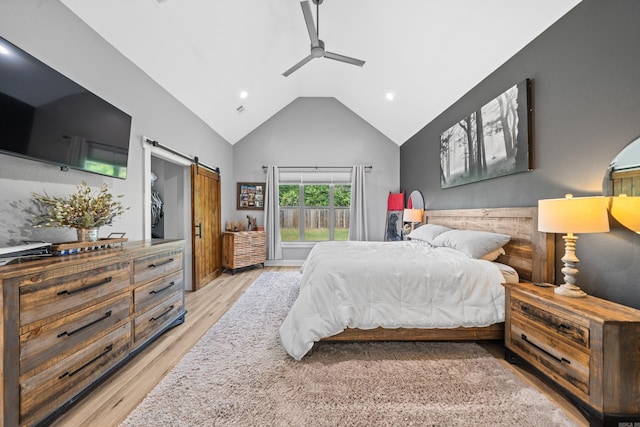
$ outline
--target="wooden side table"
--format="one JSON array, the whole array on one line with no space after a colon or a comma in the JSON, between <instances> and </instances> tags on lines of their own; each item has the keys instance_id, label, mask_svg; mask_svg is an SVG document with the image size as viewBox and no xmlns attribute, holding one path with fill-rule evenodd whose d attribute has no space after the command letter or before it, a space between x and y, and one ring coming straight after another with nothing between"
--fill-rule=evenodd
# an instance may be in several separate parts
<instances>
[{"instance_id":1,"label":"wooden side table","mask_svg":"<svg viewBox=\"0 0 640 427\"><path fill-rule=\"evenodd\" d=\"M264 266L266 259L266 235L265 231L243 231L239 232L223 232L223 252L222 267L230 270L233 275L238 269L256 266Z\"/></svg>"},{"instance_id":2,"label":"wooden side table","mask_svg":"<svg viewBox=\"0 0 640 427\"><path fill-rule=\"evenodd\" d=\"M513 363L523 361L561 388L567 396L589 419L591 425L634 425L640 421L640 310L635 309L594 297L574 298L555 294L552 287L540 287L530 283L505 284L506 290L505 342L508 360Z\"/></svg>"}]
</instances>

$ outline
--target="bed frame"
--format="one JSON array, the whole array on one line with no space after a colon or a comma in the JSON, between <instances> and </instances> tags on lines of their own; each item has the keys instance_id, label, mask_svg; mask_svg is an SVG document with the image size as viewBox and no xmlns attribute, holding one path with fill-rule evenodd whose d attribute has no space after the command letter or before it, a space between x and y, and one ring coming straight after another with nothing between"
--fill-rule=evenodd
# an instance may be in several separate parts
<instances>
[{"instance_id":1,"label":"bed frame","mask_svg":"<svg viewBox=\"0 0 640 427\"><path fill-rule=\"evenodd\" d=\"M443 225L456 229L488 231L511 235L511 241L504 247L506 254L501 256L497 261L511 266L518 272L521 281L553 283L555 278L555 239L553 234L544 233L537 231L537 207L527 208L501 208L438 210L427 210L424 214L424 222ZM504 340L504 322L485 327L464 327L449 329L410 329L406 328L390 329L379 328L368 330L350 328L336 335L323 339L323 341L437 341Z\"/></svg>"}]
</instances>

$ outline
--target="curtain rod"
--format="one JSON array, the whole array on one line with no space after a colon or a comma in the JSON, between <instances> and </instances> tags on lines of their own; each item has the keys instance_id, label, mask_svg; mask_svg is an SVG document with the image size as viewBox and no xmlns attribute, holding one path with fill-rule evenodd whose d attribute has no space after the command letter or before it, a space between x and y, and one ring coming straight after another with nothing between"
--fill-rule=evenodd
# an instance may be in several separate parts
<instances>
[{"instance_id":1,"label":"curtain rod","mask_svg":"<svg viewBox=\"0 0 640 427\"><path fill-rule=\"evenodd\" d=\"M351 166L278 166L278 168L283 169L311 169L315 170L322 169L350 169L353 167ZM261 166L263 170L263 172L266 172L268 166L264 166ZM370 170L374 167L371 165L367 166L364 168Z\"/></svg>"},{"instance_id":2,"label":"curtain rod","mask_svg":"<svg viewBox=\"0 0 640 427\"><path fill-rule=\"evenodd\" d=\"M200 162L198 157L194 156L193 158L181 153L161 144L157 141L144 137L144 142L156 147L160 148L171 153L194 163L199 166L201 166L214 172L220 175L220 169L217 167L211 167L205 164Z\"/></svg>"}]
</instances>

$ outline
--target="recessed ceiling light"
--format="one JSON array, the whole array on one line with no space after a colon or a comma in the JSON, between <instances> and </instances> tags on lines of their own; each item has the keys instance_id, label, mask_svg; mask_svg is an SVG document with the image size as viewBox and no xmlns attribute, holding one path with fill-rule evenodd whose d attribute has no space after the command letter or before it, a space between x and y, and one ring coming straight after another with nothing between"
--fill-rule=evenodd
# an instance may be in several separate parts
<instances>
[{"instance_id":1,"label":"recessed ceiling light","mask_svg":"<svg viewBox=\"0 0 640 427\"><path fill-rule=\"evenodd\" d=\"M246 91L241 91L240 94L240 98L243 99L247 98L248 94L248 92Z\"/></svg>"},{"instance_id":2,"label":"recessed ceiling light","mask_svg":"<svg viewBox=\"0 0 640 427\"><path fill-rule=\"evenodd\" d=\"M394 93L391 92L387 92L386 95L386 99L390 101L392 101L394 98Z\"/></svg>"}]
</instances>

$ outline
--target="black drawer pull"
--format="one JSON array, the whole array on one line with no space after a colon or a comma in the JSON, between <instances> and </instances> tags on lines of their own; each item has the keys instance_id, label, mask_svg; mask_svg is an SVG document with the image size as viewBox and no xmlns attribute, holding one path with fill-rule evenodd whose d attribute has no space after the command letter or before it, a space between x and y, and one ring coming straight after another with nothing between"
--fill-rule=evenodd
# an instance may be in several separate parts
<instances>
[{"instance_id":1,"label":"black drawer pull","mask_svg":"<svg viewBox=\"0 0 640 427\"><path fill-rule=\"evenodd\" d=\"M163 288L156 290L151 291L148 293L153 294L158 294L170 288L175 285L175 282L173 280L169 285Z\"/></svg>"},{"instance_id":2,"label":"black drawer pull","mask_svg":"<svg viewBox=\"0 0 640 427\"><path fill-rule=\"evenodd\" d=\"M110 317L112 314L112 310L110 310L107 312L101 317L89 323L70 332L65 331L57 335L58 339L64 336L70 336L83 330L90 327L99 322Z\"/></svg>"},{"instance_id":3,"label":"black drawer pull","mask_svg":"<svg viewBox=\"0 0 640 427\"><path fill-rule=\"evenodd\" d=\"M148 265L148 268L155 268L163 265L168 264L174 261L174 259L173 258L169 258L169 259L157 264L152 264Z\"/></svg>"},{"instance_id":4,"label":"black drawer pull","mask_svg":"<svg viewBox=\"0 0 640 427\"><path fill-rule=\"evenodd\" d=\"M68 290L61 291L56 294L60 296L65 294L70 295L80 292L82 292L111 282L112 281L112 277L110 276L98 282L79 288L70 291Z\"/></svg>"},{"instance_id":5,"label":"black drawer pull","mask_svg":"<svg viewBox=\"0 0 640 427\"><path fill-rule=\"evenodd\" d=\"M154 317L150 318L150 321L155 321L160 319L171 312L174 308L174 305L171 305L168 309L156 317Z\"/></svg>"},{"instance_id":6,"label":"black drawer pull","mask_svg":"<svg viewBox=\"0 0 640 427\"><path fill-rule=\"evenodd\" d=\"M568 359L564 358L565 357L560 358L553 354L549 352L543 348L528 340L527 336L525 334L521 334L521 336L522 340L544 353L555 360L561 363L565 362L563 363L571 364L571 363Z\"/></svg>"},{"instance_id":7,"label":"black drawer pull","mask_svg":"<svg viewBox=\"0 0 640 427\"><path fill-rule=\"evenodd\" d=\"M573 330L574 328L570 325L565 323L561 323L557 325L557 328L562 330L569 331ZM529 308L526 304L521 304L520 307L523 312L527 312L531 313ZM537 318L544 320L546 320L536 313L534 311L531 315L535 316Z\"/></svg>"},{"instance_id":8,"label":"black drawer pull","mask_svg":"<svg viewBox=\"0 0 640 427\"><path fill-rule=\"evenodd\" d=\"M113 344L108 345L103 352L87 362L83 365L75 370L70 372L66 372L58 377L58 379L62 379L67 376L71 377L79 372L91 364L104 356L110 352L113 348Z\"/></svg>"}]
</instances>

